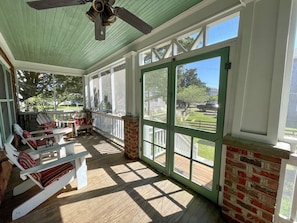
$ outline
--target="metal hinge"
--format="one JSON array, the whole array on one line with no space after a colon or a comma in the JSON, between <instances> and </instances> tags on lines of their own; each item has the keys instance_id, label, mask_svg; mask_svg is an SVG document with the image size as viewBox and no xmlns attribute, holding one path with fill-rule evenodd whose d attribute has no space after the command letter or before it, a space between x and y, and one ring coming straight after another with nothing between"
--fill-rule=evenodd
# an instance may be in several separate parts
<instances>
[{"instance_id":1,"label":"metal hinge","mask_svg":"<svg viewBox=\"0 0 297 223\"><path fill-rule=\"evenodd\" d=\"M216 186L216 190L219 191L223 190L222 189L222 188L218 183Z\"/></svg>"},{"instance_id":2,"label":"metal hinge","mask_svg":"<svg viewBox=\"0 0 297 223\"><path fill-rule=\"evenodd\" d=\"M226 62L225 65L225 69L227 70L231 69L231 67L232 63L230 62Z\"/></svg>"}]
</instances>

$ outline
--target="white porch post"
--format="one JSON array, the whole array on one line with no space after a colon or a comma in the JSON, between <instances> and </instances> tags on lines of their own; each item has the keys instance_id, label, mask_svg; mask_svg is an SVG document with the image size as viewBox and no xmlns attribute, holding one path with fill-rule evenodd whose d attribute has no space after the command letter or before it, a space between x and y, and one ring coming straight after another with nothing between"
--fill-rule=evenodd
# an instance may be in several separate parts
<instances>
[{"instance_id":1,"label":"white porch post","mask_svg":"<svg viewBox=\"0 0 297 223\"><path fill-rule=\"evenodd\" d=\"M138 102L140 98L140 95L136 93L140 91L138 89L139 87L139 80L138 76L139 76L136 71L136 67L138 67L136 64L136 59L137 53L133 51L131 51L131 52L125 55L126 61L126 115L133 116L138 116L139 114L139 107Z\"/></svg>"},{"instance_id":2,"label":"white porch post","mask_svg":"<svg viewBox=\"0 0 297 223\"><path fill-rule=\"evenodd\" d=\"M125 55L126 61L126 116L123 117L124 123L124 132L125 156L131 159L139 159L139 125L140 101L140 83L139 72L137 72L137 53L133 51Z\"/></svg>"}]
</instances>

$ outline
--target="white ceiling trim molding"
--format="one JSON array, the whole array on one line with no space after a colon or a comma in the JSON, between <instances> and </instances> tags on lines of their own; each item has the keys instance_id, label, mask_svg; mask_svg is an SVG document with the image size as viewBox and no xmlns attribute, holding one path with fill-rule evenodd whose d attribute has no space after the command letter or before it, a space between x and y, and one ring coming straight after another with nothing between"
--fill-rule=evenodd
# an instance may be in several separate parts
<instances>
[{"instance_id":1,"label":"white ceiling trim molding","mask_svg":"<svg viewBox=\"0 0 297 223\"><path fill-rule=\"evenodd\" d=\"M85 74L85 70L57 66L45 64L36 63L23 61L16 60L14 64L16 69L32 71L37 72L46 72L56 74L66 75L73 76L82 76Z\"/></svg>"},{"instance_id":2,"label":"white ceiling trim molding","mask_svg":"<svg viewBox=\"0 0 297 223\"><path fill-rule=\"evenodd\" d=\"M243 4L244 8L246 5L252 2L257 1L261 1L259 0L239 0L242 6Z\"/></svg>"},{"instance_id":3,"label":"white ceiling trim molding","mask_svg":"<svg viewBox=\"0 0 297 223\"><path fill-rule=\"evenodd\" d=\"M0 33L0 46L12 64L15 65L15 59L13 55L4 38L1 32ZM1 62L2 62L6 65L4 66L10 67L2 57L0 57Z\"/></svg>"}]
</instances>

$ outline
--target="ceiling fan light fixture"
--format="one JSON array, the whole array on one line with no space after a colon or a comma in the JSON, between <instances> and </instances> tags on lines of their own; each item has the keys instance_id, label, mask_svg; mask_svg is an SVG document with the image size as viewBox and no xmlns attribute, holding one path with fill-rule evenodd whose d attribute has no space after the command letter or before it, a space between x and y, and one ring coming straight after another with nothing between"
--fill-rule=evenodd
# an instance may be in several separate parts
<instances>
[{"instance_id":1,"label":"ceiling fan light fixture","mask_svg":"<svg viewBox=\"0 0 297 223\"><path fill-rule=\"evenodd\" d=\"M111 8L112 7L105 7L104 11L102 13L102 21L103 25L109 25L114 22L116 21L116 17L114 13Z\"/></svg>"},{"instance_id":2,"label":"ceiling fan light fixture","mask_svg":"<svg viewBox=\"0 0 297 223\"><path fill-rule=\"evenodd\" d=\"M99 13L95 11L93 7L91 5L90 9L86 12L86 15L89 19L90 20L93 22L95 22L96 18Z\"/></svg>"},{"instance_id":3,"label":"ceiling fan light fixture","mask_svg":"<svg viewBox=\"0 0 297 223\"><path fill-rule=\"evenodd\" d=\"M101 13L99 12L103 12L105 7L104 6L104 2L100 0L93 0L92 4L92 8L93 7L95 11Z\"/></svg>"}]
</instances>

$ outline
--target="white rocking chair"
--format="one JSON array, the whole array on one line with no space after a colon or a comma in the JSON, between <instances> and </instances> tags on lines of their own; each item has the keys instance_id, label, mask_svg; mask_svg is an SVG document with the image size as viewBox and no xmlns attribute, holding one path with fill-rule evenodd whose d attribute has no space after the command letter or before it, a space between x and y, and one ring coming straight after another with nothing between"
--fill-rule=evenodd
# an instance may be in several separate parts
<instances>
[{"instance_id":1,"label":"white rocking chair","mask_svg":"<svg viewBox=\"0 0 297 223\"><path fill-rule=\"evenodd\" d=\"M11 163L16 165L20 170L20 178L25 181L13 189L13 196L21 194L25 192L37 184L40 187L41 191L19 206L14 209L12 215L12 220L15 220L25 215L34 209L71 182L76 178L77 180L77 190L87 185L87 169L85 156L89 155L87 151L81 152L77 154L70 154L60 159L39 165L31 156L33 154L39 154L40 158L44 152L50 152L51 148L47 148L46 150L36 150L29 153L21 151L20 153L11 143L14 136L10 136L7 143L4 144L6 154Z\"/></svg>"},{"instance_id":2,"label":"white rocking chair","mask_svg":"<svg viewBox=\"0 0 297 223\"><path fill-rule=\"evenodd\" d=\"M75 131L75 125L74 127L75 122L73 121L62 121L60 120L56 122L51 119L46 113L38 113L36 120L39 125L45 130L50 130L54 133L58 133L62 132L65 134L69 134L71 133L73 135ZM67 126L69 124L73 126L71 127L67 127L69 126L63 127L66 123Z\"/></svg>"},{"instance_id":3,"label":"white rocking chair","mask_svg":"<svg viewBox=\"0 0 297 223\"><path fill-rule=\"evenodd\" d=\"M14 132L20 137L23 144L27 144L30 149L34 151L35 150L41 150L45 151L46 148L50 147L51 152L52 150L51 155L53 155L53 152L57 152L58 157L62 157L66 154L70 154L74 152L74 141L66 142L64 141L63 136L64 133L60 133L52 134L47 135L47 130L41 130L30 132L27 131L22 129L18 124L14 124L13 126L14 128ZM44 135L38 136L33 136L36 134L43 134L44 132ZM49 144L46 143L47 140L50 140L51 143ZM57 151L54 151L56 147Z\"/></svg>"}]
</instances>

